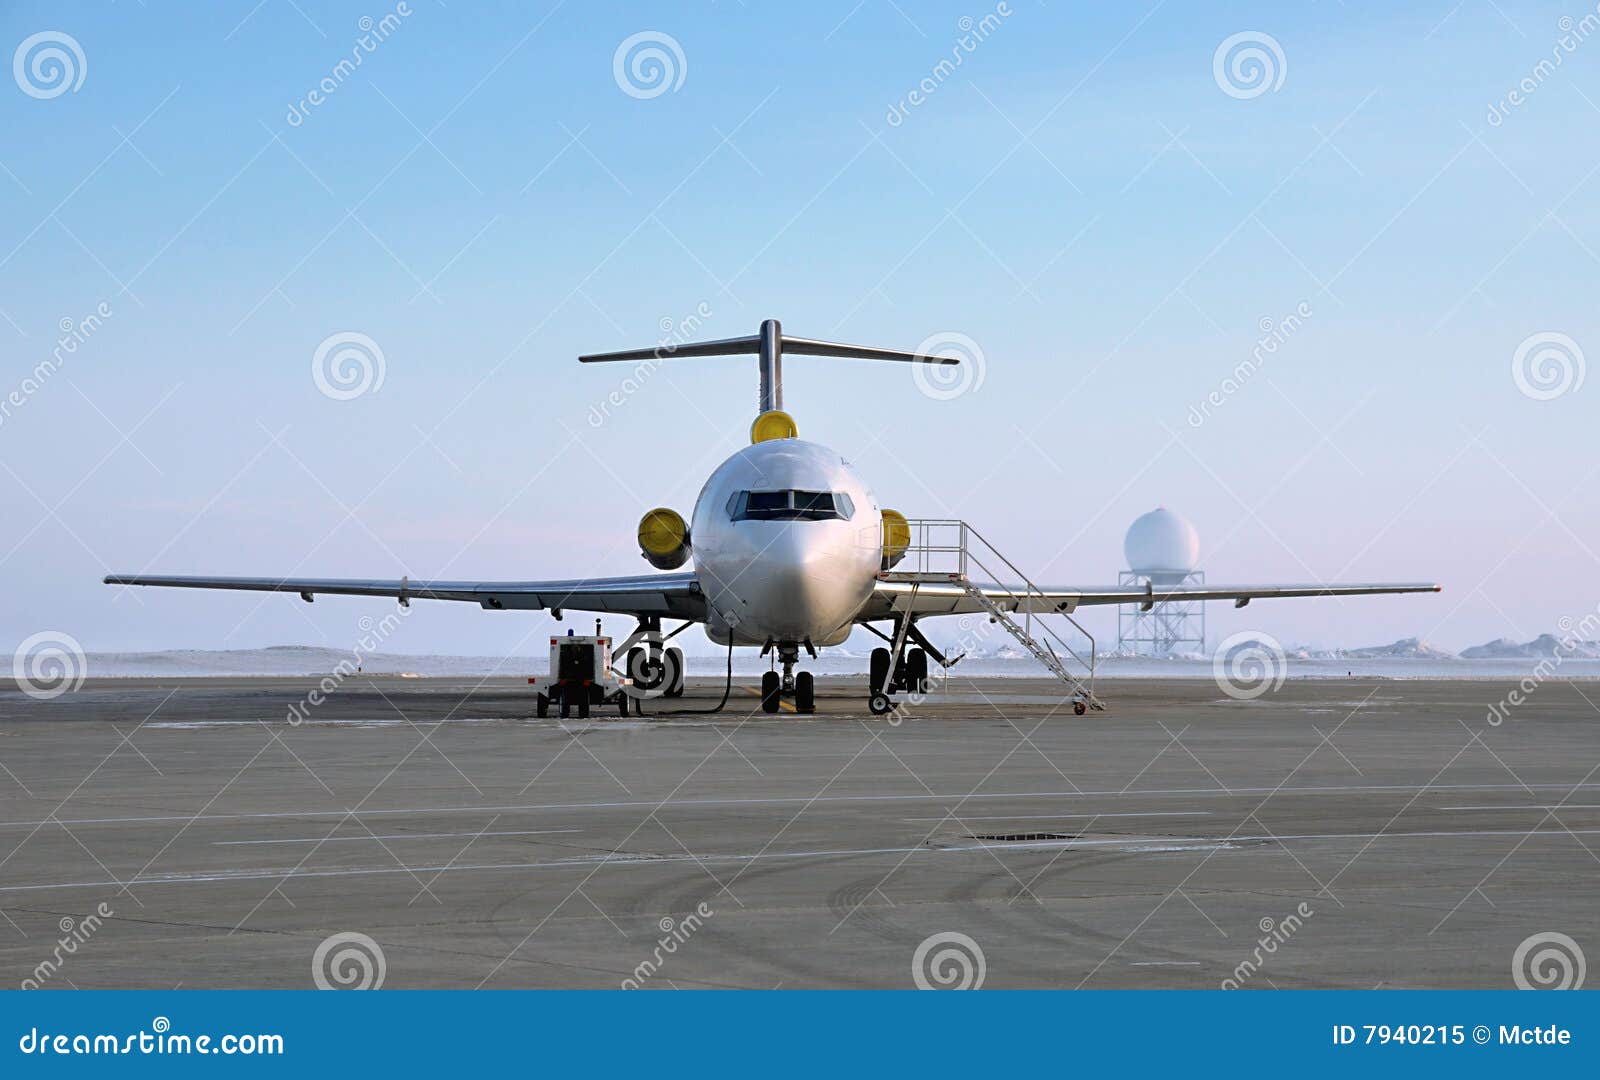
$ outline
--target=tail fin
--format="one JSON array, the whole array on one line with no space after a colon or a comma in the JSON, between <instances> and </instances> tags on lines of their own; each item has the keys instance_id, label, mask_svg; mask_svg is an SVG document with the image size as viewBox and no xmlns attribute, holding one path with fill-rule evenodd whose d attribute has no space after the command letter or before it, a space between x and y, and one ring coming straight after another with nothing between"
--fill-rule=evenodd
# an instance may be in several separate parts
<instances>
[{"instance_id":1,"label":"tail fin","mask_svg":"<svg viewBox=\"0 0 1600 1080\"><path fill-rule=\"evenodd\" d=\"M936 365L957 365L959 358L831 342L784 335L777 319L762 321L759 333L752 336L631 350L582 355L578 359L584 363L737 355L755 355L759 357L760 379L760 412L782 409L782 354L786 352L803 355L924 363Z\"/></svg>"}]
</instances>

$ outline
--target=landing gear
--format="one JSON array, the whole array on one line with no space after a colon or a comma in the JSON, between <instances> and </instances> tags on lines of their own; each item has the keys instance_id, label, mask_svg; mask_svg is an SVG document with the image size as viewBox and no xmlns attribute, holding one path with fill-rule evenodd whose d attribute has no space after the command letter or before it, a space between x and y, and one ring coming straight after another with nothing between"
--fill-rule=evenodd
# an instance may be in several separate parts
<instances>
[{"instance_id":1,"label":"landing gear","mask_svg":"<svg viewBox=\"0 0 1600 1080\"><path fill-rule=\"evenodd\" d=\"M769 640L761 652L763 656L774 651L782 672L772 669L762 676L762 709L770 714L779 710L783 698L791 698L797 713L809 714L815 712L815 683L812 673L794 670L803 646L812 658L816 657L816 649L808 642L778 642Z\"/></svg>"},{"instance_id":2,"label":"landing gear","mask_svg":"<svg viewBox=\"0 0 1600 1080\"><path fill-rule=\"evenodd\" d=\"M797 712L804 714L809 714L815 712L814 678L811 672L802 671L795 676L794 702Z\"/></svg>"},{"instance_id":3,"label":"landing gear","mask_svg":"<svg viewBox=\"0 0 1600 1080\"><path fill-rule=\"evenodd\" d=\"M667 669L670 677L667 681L665 696L674 698L683 696L685 685L685 664L682 650L676 647L669 647L664 653Z\"/></svg>"},{"instance_id":4,"label":"landing gear","mask_svg":"<svg viewBox=\"0 0 1600 1080\"><path fill-rule=\"evenodd\" d=\"M905 684L909 693L923 695L927 693L929 684L928 675L928 655L923 648L914 648L908 655L906 663L906 673Z\"/></svg>"},{"instance_id":5,"label":"landing gear","mask_svg":"<svg viewBox=\"0 0 1600 1080\"><path fill-rule=\"evenodd\" d=\"M684 691L685 667L682 650L676 647L661 649L657 647L633 646L627 652L626 671L633 688L647 696L681 697Z\"/></svg>"},{"instance_id":6,"label":"landing gear","mask_svg":"<svg viewBox=\"0 0 1600 1080\"><path fill-rule=\"evenodd\" d=\"M929 656L931 647L909 618L898 618L893 636L876 631L890 643L890 648L877 647L871 653L869 665L869 710L876 715L882 715L892 709L892 694L899 692L925 696L929 689ZM908 637L924 645L906 650ZM945 664L944 658L935 651L933 655Z\"/></svg>"}]
</instances>

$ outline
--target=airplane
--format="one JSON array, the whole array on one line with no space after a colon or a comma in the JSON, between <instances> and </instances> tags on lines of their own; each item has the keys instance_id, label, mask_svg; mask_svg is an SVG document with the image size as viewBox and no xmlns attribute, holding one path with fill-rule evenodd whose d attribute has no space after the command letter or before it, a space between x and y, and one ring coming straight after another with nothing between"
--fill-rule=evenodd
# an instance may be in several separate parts
<instances>
[{"instance_id":1,"label":"airplane","mask_svg":"<svg viewBox=\"0 0 1600 1080\"><path fill-rule=\"evenodd\" d=\"M894 708L893 694L927 689L928 656L947 668L960 659L943 656L917 625L923 619L964 613L1031 629L1046 615L1070 615L1082 606L1230 600L1240 607L1255 599L1439 592L1434 583L1316 584L1052 588L971 580L966 545L974 534L959 521L959 545L914 544L912 524L902 513L883 507L857 471L839 452L799 437L794 419L782 409L782 359L785 354L954 366L960 358L838 343L785 335L776 319L767 319L753 336L584 355L580 363L655 362L667 359L749 355L758 357L759 408L749 442L711 472L687 520L668 507L650 509L637 527L642 556L659 572L635 576L516 581L219 577L135 573L106 575L105 584L297 593L308 603L317 595L349 595L470 602L489 610L550 611L558 620L569 610L632 616L639 627L619 648L638 691L678 697L683 689L683 653L665 643L689 626L701 624L710 640L730 650L737 646L758 647L783 667L763 673L762 711L775 713L785 698L799 714L815 712L813 674L795 670L802 650L813 659L819 648L840 645L861 625L888 643L872 652L868 710L879 716ZM1054 645L1029 649L1073 686L1075 712L1100 705L1086 686L1052 664ZM933 572L929 551L952 555L956 569ZM915 562L927 572L895 569L917 548ZM663 635L663 619L683 624Z\"/></svg>"}]
</instances>

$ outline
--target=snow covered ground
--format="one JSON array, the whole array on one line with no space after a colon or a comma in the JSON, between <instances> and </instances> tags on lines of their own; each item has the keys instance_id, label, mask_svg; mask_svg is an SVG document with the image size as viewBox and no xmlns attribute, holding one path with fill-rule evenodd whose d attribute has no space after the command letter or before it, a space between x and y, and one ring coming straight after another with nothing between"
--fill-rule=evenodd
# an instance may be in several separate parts
<instances>
[{"instance_id":1,"label":"snow covered ground","mask_svg":"<svg viewBox=\"0 0 1600 1080\"><path fill-rule=\"evenodd\" d=\"M1285 662L1288 678L1380 677L1385 678L1516 678L1532 673L1536 665L1547 660L1546 677L1600 679L1600 654L1560 653L1552 671L1548 662L1551 654L1524 645L1496 651L1496 655L1456 655L1412 642L1376 648L1339 651L1285 647ZM248 650L178 650L154 652L89 653L86 658L87 675L95 677L310 676L325 675L352 658L348 652L318 647L283 646ZM424 677L519 676L545 674L547 658L433 655L377 654L364 658L365 673ZM1208 655L1163 659L1102 654L1098 674L1112 678L1212 678L1212 660ZM1038 677L1044 669L1015 646L966 657L956 670L962 674L1003 677ZM867 656L828 649L804 666L818 675L853 675L867 672ZM751 649L738 649L734 657L735 673L747 676L767 669L770 662ZM690 655L690 674L712 676L723 671L724 655Z\"/></svg>"}]
</instances>

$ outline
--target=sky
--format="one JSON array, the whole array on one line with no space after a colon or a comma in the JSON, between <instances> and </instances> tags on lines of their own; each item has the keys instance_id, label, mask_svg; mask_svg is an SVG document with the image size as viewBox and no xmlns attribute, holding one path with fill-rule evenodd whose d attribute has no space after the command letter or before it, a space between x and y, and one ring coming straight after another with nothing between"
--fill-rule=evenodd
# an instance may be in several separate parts
<instances>
[{"instance_id":1,"label":"sky","mask_svg":"<svg viewBox=\"0 0 1600 1080\"><path fill-rule=\"evenodd\" d=\"M62 631L91 651L347 644L389 601L107 588L105 572L510 579L642 573L634 525L651 505L689 509L711 467L745 443L757 392L753 359L673 361L605 408L624 372L576 365L579 352L650 345L689 319L703 338L749 334L768 316L795 334L907 349L937 337L967 351L966 379L930 394L900 365L792 356L784 390L802 436L839 448L888 505L914 517L965 517L1041 585L1114 583L1129 522L1161 504L1194 521L1211 583L1439 580L1442 595L1212 606L1211 639L1250 629L1289 643L1359 646L1418 636L1450 649L1553 631L1600 603L1600 465L1583 350L1600 350L1594 289L1600 264L1600 19L1581 3L1085 4L1064 1L616 4L260 1L235 4L3 4L0 31L13 78L0 80L0 643ZM535 651L547 617L422 603L387 648L497 656ZM366 367L336 362L343 341L364 352ZM1087 625L1114 638L1115 616L1102 610Z\"/></svg>"}]
</instances>

